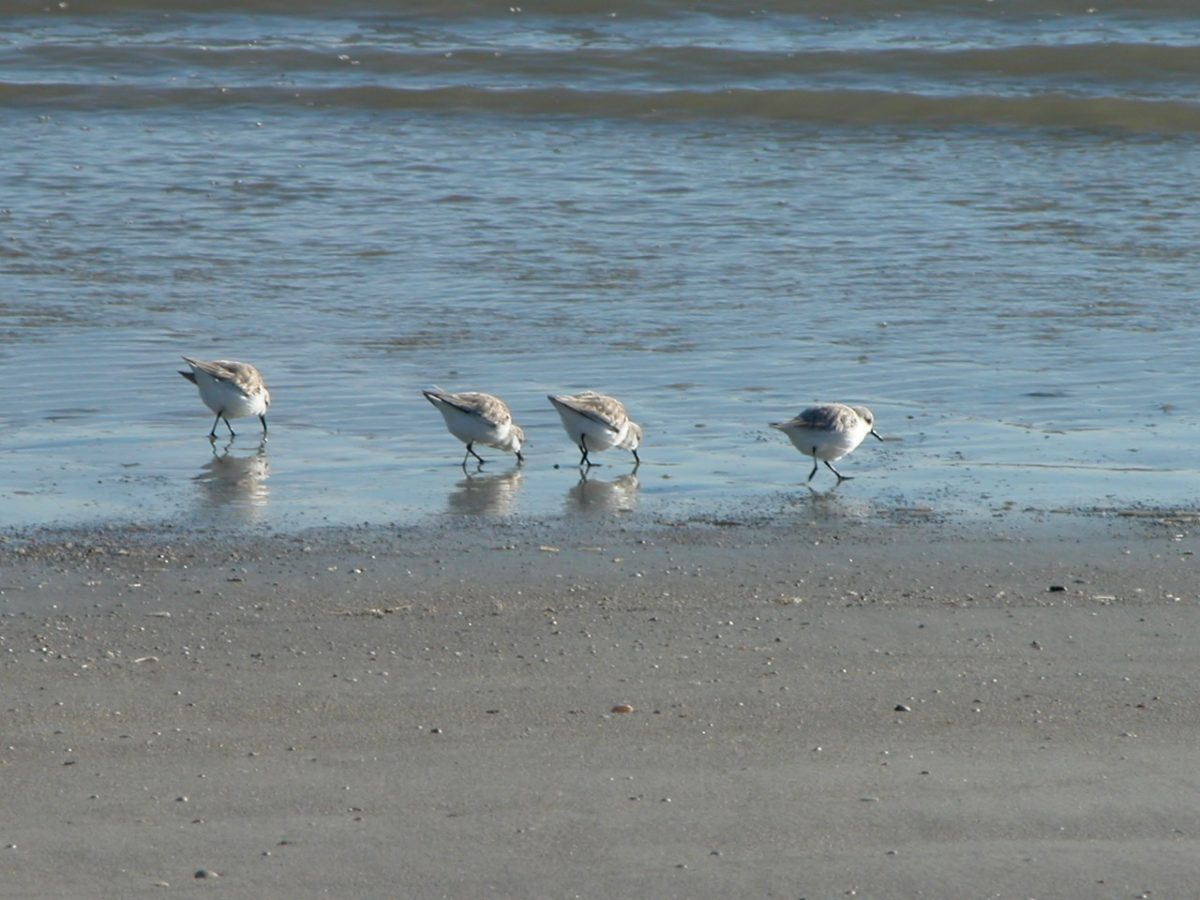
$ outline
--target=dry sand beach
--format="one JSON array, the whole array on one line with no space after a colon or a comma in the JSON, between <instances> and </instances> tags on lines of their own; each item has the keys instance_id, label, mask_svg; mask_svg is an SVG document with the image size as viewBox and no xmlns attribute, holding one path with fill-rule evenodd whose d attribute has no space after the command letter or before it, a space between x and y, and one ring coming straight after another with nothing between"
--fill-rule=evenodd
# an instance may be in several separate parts
<instances>
[{"instance_id":1,"label":"dry sand beach","mask_svg":"<svg viewBox=\"0 0 1200 900\"><path fill-rule=\"evenodd\" d=\"M1200 879L1200 688L1195 520L1187 516L1004 515L985 525L929 521L901 510L868 522L819 515L817 502L787 519L630 522L615 518L500 523L450 518L425 526L228 537L112 528L8 534L0 547L4 819L0 832L0 896L133 897L203 890L234 897L1059 897L1193 897Z\"/></svg>"}]
</instances>

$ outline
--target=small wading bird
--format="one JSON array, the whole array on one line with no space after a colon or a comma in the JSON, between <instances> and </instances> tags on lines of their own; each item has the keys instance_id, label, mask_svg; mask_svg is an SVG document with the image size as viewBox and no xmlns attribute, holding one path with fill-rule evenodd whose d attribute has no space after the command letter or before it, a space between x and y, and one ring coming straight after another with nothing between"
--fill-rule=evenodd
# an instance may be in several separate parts
<instances>
[{"instance_id":1,"label":"small wading bird","mask_svg":"<svg viewBox=\"0 0 1200 900\"><path fill-rule=\"evenodd\" d=\"M814 458L814 464L807 481L812 480L818 469L818 462L823 462L837 477L839 483L852 477L842 475L831 463L849 454L870 434L882 441L882 437L874 430L874 414L867 408L835 403L807 408L787 422L770 423L770 427L783 431L799 451Z\"/></svg>"},{"instance_id":2,"label":"small wading bird","mask_svg":"<svg viewBox=\"0 0 1200 900\"><path fill-rule=\"evenodd\" d=\"M632 451L636 466L641 464L637 451L643 437L643 427L629 419L624 405L615 398L590 391L574 395L549 395L548 398L560 416L564 429L573 443L580 448L582 455L579 465L593 466L588 454L616 447Z\"/></svg>"},{"instance_id":3,"label":"small wading bird","mask_svg":"<svg viewBox=\"0 0 1200 900\"><path fill-rule=\"evenodd\" d=\"M230 423L231 419L256 416L261 420L264 436L267 432L266 412L270 404L270 394L259 371L251 364L227 360L205 361L183 357L191 371L179 371L182 376L197 385L201 398L208 408L217 414L209 437L215 439L217 425L223 418L231 436L236 436Z\"/></svg>"},{"instance_id":4,"label":"small wading bird","mask_svg":"<svg viewBox=\"0 0 1200 900\"><path fill-rule=\"evenodd\" d=\"M518 464L524 461L521 451L524 441L524 432L513 420L508 406L500 399L490 394L475 392L453 393L436 388L423 391L424 396L441 412L450 433L467 445L462 464L465 469L468 458L473 455L481 465L486 461L472 449L476 442L504 451L515 453Z\"/></svg>"}]
</instances>

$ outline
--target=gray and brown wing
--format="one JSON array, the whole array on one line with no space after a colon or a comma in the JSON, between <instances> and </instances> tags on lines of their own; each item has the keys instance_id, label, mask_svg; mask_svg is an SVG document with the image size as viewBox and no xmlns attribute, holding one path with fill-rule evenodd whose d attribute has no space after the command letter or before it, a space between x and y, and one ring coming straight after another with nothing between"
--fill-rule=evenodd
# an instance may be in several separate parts
<instances>
[{"instance_id":1,"label":"gray and brown wing","mask_svg":"<svg viewBox=\"0 0 1200 900\"><path fill-rule=\"evenodd\" d=\"M263 379L256 367L250 364L236 361L226 360L205 361L183 356L184 361L195 370L201 371L217 380L229 383L237 388L247 396L253 396L262 391L265 386Z\"/></svg>"},{"instance_id":2,"label":"gray and brown wing","mask_svg":"<svg viewBox=\"0 0 1200 900\"><path fill-rule=\"evenodd\" d=\"M422 392L435 406L439 403L452 407L465 414L475 416L493 425L500 426L512 423L511 412L505 403L496 396L479 392L470 392L454 393L436 388Z\"/></svg>"},{"instance_id":3,"label":"gray and brown wing","mask_svg":"<svg viewBox=\"0 0 1200 900\"><path fill-rule=\"evenodd\" d=\"M621 430L628 418L626 410L622 403L615 398L589 391L577 395L567 396L553 396L551 400L564 406L580 415L590 419L616 433Z\"/></svg>"},{"instance_id":4,"label":"gray and brown wing","mask_svg":"<svg viewBox=\"0 0 1200 900\"><path fill-rule=\"evenodd\" d=\"M802 411L793 419L791 424L822 430L834 430L845 427L856 419L856 415L850 408L836 404L830 404L811 407Z\"/></svg>"}]
</instances>

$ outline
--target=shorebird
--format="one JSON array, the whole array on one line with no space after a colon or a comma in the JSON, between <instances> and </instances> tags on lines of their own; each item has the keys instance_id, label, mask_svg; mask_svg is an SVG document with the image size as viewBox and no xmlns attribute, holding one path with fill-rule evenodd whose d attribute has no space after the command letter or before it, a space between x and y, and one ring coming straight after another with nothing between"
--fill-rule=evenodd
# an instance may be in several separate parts
<instances>
[{"instance_id":1,"label":"shorebird","mask_svg":"<svg viewBox=\"0 0 1200 900\"><path fill-rule=\"evenodd\" d=\"M202 400L216 415L209 437L215 439L217 425L223 418L232 436L236 436L230 423L231 419L256 416L261 420L264 436L267 432L266 412L270 404L270 394L259 371L251 364L228 360L202 361L184 356L183 360L189 365L190 371L179 371L182 376L197 385Z\"/></svg>"},{"instance_id":2,"label":"shorebird","mask_svg":"<svg viewBox=\"0 0 1200 900\"><path fill-rule=\"evenodd\" d=\"M818 463L823 462L837 477L839 483L852 477L843 475L831 464L856 449L869 433L882 441L882 437L874 430L874 415L869 409L837 403L815 406L805 409L788 422L770 423L770 427L783 431L799 451L814 458L814 464L807 481L812 480L818 469Z\"/></svg>"},{"instance_id":3,"label":"shorebird","mask_svg":"<svg viewBox=\"0 0 1200 900\"><path fill-rule=\"evenodd\" d=\"M518 463L524 462L521 452L524 441L524 431L513 422L510 410L504 402L493 395L477 392L453 393L436 388L423 391L424 396L441 412L450 433L467 445L462 464L465 469L468 457L473 456L482 464L486 461L474 451L473 444L479 443L515 454Z\"/></svg>"},{"instance_id":4,"label":"shorebird","mask_svg":"<svg viewBox=\"0 0 1200 900\"><path fill-rule=\"evenodd\" d=\"M643 430L639 424L630 420L623 404L615 398L590 391L574 395L549 395L548 398L559 414L565 431L582 453L579 465L591 467L590 452L600 452L613 447L630 450L635 460L635 467L641 463L637 451L643 437Z\"/></svg>"}]
</instances>

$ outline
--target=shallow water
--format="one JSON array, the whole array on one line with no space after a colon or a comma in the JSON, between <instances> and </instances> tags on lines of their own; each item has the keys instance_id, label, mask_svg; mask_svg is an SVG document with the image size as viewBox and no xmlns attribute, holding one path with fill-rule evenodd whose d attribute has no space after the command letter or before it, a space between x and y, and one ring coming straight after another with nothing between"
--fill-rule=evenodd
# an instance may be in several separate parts
<instances>
[{"instance_id":1,"label":"shallow water","mask_svg":"<svg viewBox=\"0 0 1200 900\"><path fill-rule=\"evenodd\" d=\"M717 515L751 506L834 509L865 517L901 508L979 517L1010 509L1196 505L1194 350L1200 341L1197 155L1200 22L1182 5L1161 1L1132 14L1057 15L1041 4L961 4L786 6L751 16L729 6L702 15L672 4L495 15L470 4L391 11L363 2L334 17L305 4L263 5L251 14L178 2L148 13L136 2L92 3L45 15L36 4L0 19L0 138L7 174L0 218L0 525L184 519L197 527L417 521L432 515ZM868 443L838 466L856 477L828 497L803 487L811 464L767 425L818 399L869 404L888 443ZM429 384L501 394L529 435L528 463L518 472L500 455L473 478L457 467L463 451L419 392ZM271 437L261 452L254 420L209 447L210 415L176 370L181 354L255 361L272 387ZM591 387L621 396L647 434L636 476L627 454L609 452L585 483L545 394Z\"/></svg>"}]
</instances>

